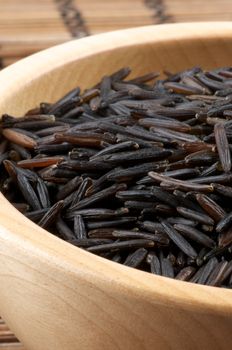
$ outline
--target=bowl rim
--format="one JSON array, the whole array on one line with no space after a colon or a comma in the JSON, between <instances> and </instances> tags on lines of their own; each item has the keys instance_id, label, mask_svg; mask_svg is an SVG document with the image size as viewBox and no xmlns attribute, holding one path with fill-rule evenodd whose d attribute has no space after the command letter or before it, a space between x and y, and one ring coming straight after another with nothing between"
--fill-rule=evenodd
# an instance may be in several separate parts
<instances>
[{"instance_id":1,"label":"bowl rim","mask_svg":"<svg viewBox=\"0 0 232 350\"><path fill-rule=\"evenodd\" d=\"M57 45L51 47L33 54L16 62L0 71L0 80L4 81L4 86L0 84L0 112L1 106L5 106L5 102L22 87L30 83L35 80L43 73L43 75L58 69L64 65L64 61L70 63L74 61L84 59L89 56L115 49L137 45L142 45L152 43L167 43L173 41L180 41L195 40L224 39L231 37L231 22L227 21L217 21L213 22L202 22L176 23L153 25L132 28L113 31L71 40L67 42ZM155 38L151 35L155 33Z\"/></svg>"},{"instance_id":2,"label":"bowl rim","mask_svg":"<svg viewBox=\"0 0 232 350\"><path fill-rule=\"evenodd\" d=\"M29 255L38 256L43 261L50 264L54 264L68 273L84 276L83 278L92 279L98 283L105 285L110 289L115 288L120 293L137 293L143 298L148 297L161 303L177 303L201 312L202 307L215 312L215 308L220 312L228 312L228 307L232 312L231 290L199 285L158 276L124 266L102 258L76 247L54 236L41 228L20 213L0 193L0 241L15 245ZM40 76L60 67L65 63L69 63L102 52L126 46L157 42L167 43L173 40L177 41L232 38L232 22L201 22L197 23L184 23L147 26L105 33L71 41L42 51L32 55L6 68L0 72L0 81L5 83L0 85L0 106L5 106L5 101L10 101L11 97L24 86ZM102 41L105 45L106 49L102 49ZM21 230L22 226L26 228L23 233ZM36 231L36 238L32 236Z\"/></svg>"}]
</instances>

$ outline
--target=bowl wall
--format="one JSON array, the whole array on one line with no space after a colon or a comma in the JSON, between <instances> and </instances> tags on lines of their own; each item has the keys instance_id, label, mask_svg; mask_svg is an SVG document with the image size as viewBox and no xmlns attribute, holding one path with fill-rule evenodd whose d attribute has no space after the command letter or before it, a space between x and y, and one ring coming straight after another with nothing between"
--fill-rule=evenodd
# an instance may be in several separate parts
<instances>
[{"instance_id":1,"label":"bowl wall","mask_svg":"<svg viewBox=\"0 0 232 350\"><path fill-rule=\"evenodd\" d=\"M1 79L4 83L0 88L0 112L19 115L43 101L51 102L62 96L66 92L78 85L83 88L87 88L98 82L101 77L111 73L125 66L131 66L134 75L142 74L151 71L159 71L168 70L174 72L199 65L206 69L223 66L229 66L231 62L232 49L231 42L231 23L204 23L152 26L113 32L73 41L52 48L24 59L1 72Z\"/></svg>"}]
</instances>

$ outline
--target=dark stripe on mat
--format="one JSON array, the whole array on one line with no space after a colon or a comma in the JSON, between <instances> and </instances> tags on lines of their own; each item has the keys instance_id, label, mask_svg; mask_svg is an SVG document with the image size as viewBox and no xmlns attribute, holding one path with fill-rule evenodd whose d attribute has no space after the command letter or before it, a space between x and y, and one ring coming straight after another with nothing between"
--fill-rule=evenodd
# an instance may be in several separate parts
<instances>
[{"instance_id":1,"label":"dark stripe on mat","mask_svg":"<svg viewBox=\"0 0 232 350\"><path fill-rule=\"evenodd\" d=\"M55 2L59 11L61 18L62 18L65 25L72 36L72 37L77 38L85 37L85 36L89 35L89 33L87 27L80 11L75 5L73 0L55 0Z\"/></svg>"},{"instance_id":2,"label":"dark stripe on mat","mask_svg":"<svg viewBox=\"0 0 232 350\"><path fill-rule=\"evenodd\" d=\"M153 11L152 17L154 18L154 23L156 24L161 23L159 24L164 23L171 22L171 16L166 14L166 10L164 2L164 0L144 0L145 5L150 9Z\"/></svg>"}]
</instances>

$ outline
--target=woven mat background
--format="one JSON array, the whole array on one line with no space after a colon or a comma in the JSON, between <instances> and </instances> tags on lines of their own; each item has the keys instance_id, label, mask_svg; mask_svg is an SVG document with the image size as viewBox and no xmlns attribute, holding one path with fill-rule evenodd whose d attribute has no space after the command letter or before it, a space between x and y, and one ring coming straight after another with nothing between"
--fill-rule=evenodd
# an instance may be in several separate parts
<instances>
[{"instance_id":1,"label":"woven mat background","mask_svg":"<svg viewBox=\"0 0 232 350\"><path fill-rule=\"evenodd\" d=\"M0 66L4 67L14 62L19 59L37 51L68 40L102 32L131 27L159 23L192 21L207 20L230 20L232 13L232 0L226 0L116 0L29 0L0 0Z\"/></svg>"},{"instance_id":2,"label":"woven mat background","mask_svg":"<svg viewBox=\"0 0 232 350\"><path fill-rule=\"evenodd\" d=\"M138 26L162 23L198 21L228 20L232 20L232 0L226 0L116 0L5 0L0 0L0 69L28 55L43 49L69 40L75 38L80 38L85 36L108 31ZM20 344L1 318L0 319L0 349L9 350L25 350L25 348Z\"/></svg>"}]
</instances>

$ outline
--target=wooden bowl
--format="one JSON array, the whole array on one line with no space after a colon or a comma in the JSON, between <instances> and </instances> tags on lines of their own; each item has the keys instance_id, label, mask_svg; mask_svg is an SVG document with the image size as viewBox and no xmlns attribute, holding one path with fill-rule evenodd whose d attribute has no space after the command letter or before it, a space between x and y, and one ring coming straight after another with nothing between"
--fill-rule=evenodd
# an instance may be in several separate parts
<instances>
[{"instance_id":1,"label":"wooden bowl","mask_svg":"<svg viewBox=\"0 0 232 350\"><path fill-rule=\"evenodd\" d=\"M232 318L232 292L228 290L182 282L156 276L114 263L81 250L53 236L24 217L1 194L0 199L0 313L28 350L138 350L163 349L182 350L229 349L231 340ZM112 72L123 66L131 66L135 74L164 69L176 71L195 65L200 65L205 68L231 65L232 49L232 23L214 23L174 24L138 28L109 33L70 42L47 50L25 59L6 69L0 73L0 111L19 115L42 101L53 101L75 86L87 87L96 82L101 76Z\"/></svg>"}]
</instances>

